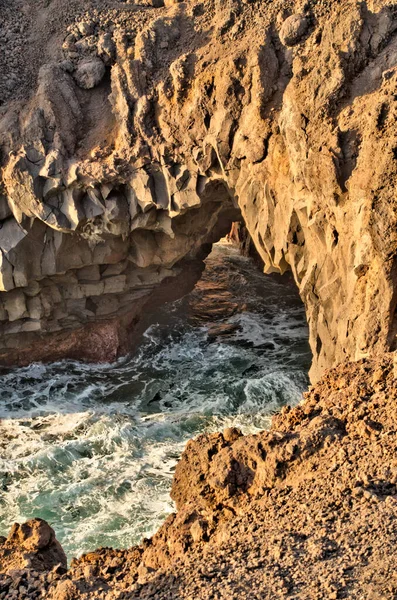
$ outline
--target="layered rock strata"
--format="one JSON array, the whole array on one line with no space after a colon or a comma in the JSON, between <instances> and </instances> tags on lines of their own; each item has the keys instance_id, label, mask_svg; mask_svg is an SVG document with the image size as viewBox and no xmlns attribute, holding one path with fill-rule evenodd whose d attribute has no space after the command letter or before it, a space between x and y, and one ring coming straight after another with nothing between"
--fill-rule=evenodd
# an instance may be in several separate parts
<instances>
[{"instance_id":1,"label":"layered rock strata","mask_svg":"<svg viewBox=\"0 0 397 600\"><path fill-rule=\"evenodd\" d=\"M1 109L0 236L0 362L22 362L35 358L50 358L55 347L59 356L84 356L83 340L89 339L87 358L113 358L123 349L123 334L139 320L151 300L162 298L161 283L181 273L181 282L209 247L241 215L268 272L291 269L306 307L314 359L311 377L315 380L325 367L395 347L396 339L396 140L394 131L397 52L397 19L394 5L384 0L329 2L245 2L241 0L113 5L97 0L91 4L73 3L64 8L55 0L47 7L27 2L23 12L4 10L2 45L6 51L11 39L17 51L12 56L13 71L0 89L6 101ZM36 59L29 69L19 46L22 37ZM174 285L182 295L185 286ZM46 26L52 38L45 40Z\"/></svg>"},{"instance_id":2,"label":"layered rock strata","mask_svg":"<svg viewBox=\"0 0 397 600\"><path fill-rule=\"evenodd\" d=\"M38 521L14 527L8 539L0 541L0 597L25 599L43 597L49 600L106 599L132 600L151 598L161 600L221 598L259 600L279 598L324 599L395 598L397 589L395 544L397 539L397 467L395 451L397 428L395 405L397 398L397 358L396 353L377 359L344 364L326 374L308 394L301 405L292 409L287 407L273 419L271 431L245 436L235 429L200 437L188 444L176 469L172 491L178 512L170 516L157 533L137 547L126 550L103 548L72 561L67 573L49 527Z\"/></svg>"}]
</instances>

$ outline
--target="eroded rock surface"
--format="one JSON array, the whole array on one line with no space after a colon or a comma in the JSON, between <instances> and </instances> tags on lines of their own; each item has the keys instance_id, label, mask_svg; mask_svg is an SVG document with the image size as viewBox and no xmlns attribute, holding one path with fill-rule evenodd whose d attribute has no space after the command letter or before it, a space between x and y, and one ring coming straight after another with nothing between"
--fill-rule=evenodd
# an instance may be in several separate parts
<instances>
[{"instance_id":1,"label":"eroded rock surface","mask_svg":"<svg viewBox=\"0 0 397 600\"><path fill-rule=\"evenodd\" d=\"M395 544L397 540L397 465L395 451L397 424L395 405L397 398L397 355L393 353L376 360L364 359L356 363L347 363L327 373L297 408L286 408L274 418L270 431L244 436L234 428L221 433L201 436L188 444L175 473L172 492L179 512L170 516L157 533L137 547L126 550L100 549L73 561L67 573L49 563L46 570L34 573L19 562L30 538L25 536L19 545L13 532L0 549L0 567L4 572L4 548L12 549L6 560L15 567L0 579L0 589L7 598L46 598L55 600L155 598L159 600L198 598L257 599L292 598L321 600L325 598L395 598L397 591ZM21 581L29 581L31 588L20 591Z\"/></svg>"},{"instance_id":2,"label":"eroded rock surface","mask_svg":"<svg viewBox=\"0 0 397 600\"><path fill-rule=\"evenodd\" d=\"M51 580L50 571L56 579L67 571L67 561L65 553L56 539L54 530L42 519L32 519L22 524L14 524L7 538L0 538L0 598L39 598L45 597L47 587Z\"/></svg>"},{"instance_id":3,"label":"eroded rock surface","mask_svg":"<svg viewBox=\"0 0 397 600\"><path fill-rule=\"evenodd\" d=\"M13 0L2 13L1 62L4 66L0 89L4 99L0 124L1 169L0 174L0 362L26 362L32 359L65 356L107 359L116 357L128 344L129 333L154 299L161 301L163 284L179 274L182 282L193 269L192 281L198 278L200 259L241 214L268 272L292 270L306 308L314 359L311 377L315 380L325 367L396 347L396 204L394 194L396 173L395 96L397 57L397 18L394 4L384 0L306 3L297 1L157 2L115 5L100 0L90 3L45 3L21 0L21 11ZM182 295L190 286L173 285ZM23 60L28 51L35 61ZM86 352L81 340L88 340Z\"/></svg>"}]
</instances>

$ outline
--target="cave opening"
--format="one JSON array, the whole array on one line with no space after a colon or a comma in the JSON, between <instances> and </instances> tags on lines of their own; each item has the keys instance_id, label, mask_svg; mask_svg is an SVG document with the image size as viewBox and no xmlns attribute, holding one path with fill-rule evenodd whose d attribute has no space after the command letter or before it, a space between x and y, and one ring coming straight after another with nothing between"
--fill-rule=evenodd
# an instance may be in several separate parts
<instances>
[{"instance_id":1,"label":"cave opening","mask_svg":"<svg viewBox=\"0 0 397 600\"><path fill-rule=\"evenodd\" d=\"M36 516L50 521L69 558L93 550L102 544L119 548L130 547L154 532L174 508L169 495L174 468L187 441L200 434L235 427L247 433L268 428L273 414L283 406L296 404L307 385L311 357L304 309L291 275L266 275L243 223L232 211L213 228L199 252L185 258L192 270L189 281L185 262L179 278L169 281L176 297L167 296L165 285L143 328L139 347L113 364L94 365L73 361L34 365L10 371L4 375L0 395L0 433L5 440L4 457L12 464L13 475L2 482L7 510L0 509L0 535L7 533L11 524ZM34 469L26 473L26 461L34 462Z\"/></svg>"},{"instance_id":2,"label":"cave opening","mask_svg":"<svg viewBox=\"0 0 397 600\"><path fill-rule=\"evenodd\" d=\"M303 333L300 339L303 358L300 365L302 372L308 372L311 364L312 356L309 346L309 336L304 307L291 271L287 267L282 274L269 268L263 261L250 234L239 209L229 206L226 210L222 210L215 225L206 237L206 241L193 256L184 257L180 263L180 275L165 281L158 294L148 302L145 313L133 330L133 340L130 347L133 353L138 351L147 330L160 323L165 327L169 327L170 314L178 310L186 321L195 325L206 327L211 340L215 339L215 332L226 337L238 329L235 323L234 313L246 312L248 305L253 312L257 306L262 311L263 304L267 305L273 320L280 320L279 328L287 331L290 326L291 339L295 339L297 331ZM282 347L286 341L276 337L274 343L270 340L264 342L263 349L274 349L279 343ZM251 287L251 302L246 303L247 290ZM286 323L281 324L287 314ZM291 315L295 316L289 321Z\"/></svg>"}]
</instances>

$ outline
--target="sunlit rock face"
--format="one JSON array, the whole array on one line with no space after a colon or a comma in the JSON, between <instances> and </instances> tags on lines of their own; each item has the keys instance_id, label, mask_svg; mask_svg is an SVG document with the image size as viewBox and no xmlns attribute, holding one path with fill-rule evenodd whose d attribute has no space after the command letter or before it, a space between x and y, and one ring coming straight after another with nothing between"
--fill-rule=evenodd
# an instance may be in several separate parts
<instances>
[{"instance_id":1,"label":"sunlit rock face","mask_svg":"<svg viewBox=\"0 0 397 600\"><path fill-rule=\"evenodd\" d=\"M185 293L199 277L202 257L231 224L242 216L268 272L292 270L306 309L313 355L312 379L345 358L357 359L369 353L396 347L396 253L397 241L395 188L397 143L394 130L396 114L397 20L394 9L381 2L348 3L342 19L338 2L331 9L297 2L229 2L171 4L123 13L97 10L94 19L84 19L66 29L57 55L40 68L36 90L28 101L9 104L1 120L0 241L0 362L14 363L68 356L102 360L114 358L130 344L135 326L152 304Z\"/></svg>"}]
</instances>

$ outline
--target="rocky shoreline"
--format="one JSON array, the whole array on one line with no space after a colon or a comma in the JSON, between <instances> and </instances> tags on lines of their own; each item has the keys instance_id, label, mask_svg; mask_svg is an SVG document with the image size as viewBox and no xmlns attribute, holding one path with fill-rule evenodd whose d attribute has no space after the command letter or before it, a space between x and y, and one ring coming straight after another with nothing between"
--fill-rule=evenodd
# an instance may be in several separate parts
<instances>
[{"instance_id":1,"label":"rocky shoreline","mask_svg":"<svg viewBox=\"0 0 397 600\"><path fill-rule=\"evenodd\" d=\"M232 222L243 221L267 273L291 271L305 306L313 358L310 389L303 404L274 417L272 430L244 438L237 429L202 437L188 445L176 471L172 494L178 509L152 539L131 550L102 549L73 561L69 569L52 529L41 520L15 526L0 546L0 599L39 598L57 599L212 598L396 598L397 466L395 455L396 424L397 270L397 143L395 134L397 66L397 9L390 0L211 0L178 2L173 0L114 1L110 0L9 0L0 8L0 365L66 358L107 361L117 358L135 343L147 311L192 289L213 243L229 232Z\"/></svg>"},{"instance_id":2,"label":"rocky shoreline","mask_svg":"<svg viewBox=\"0 0 397 600\"><path fill-rule=\"evenodd\" d=\"M140 321L156 301L165 302L170 288L182 297L200 277L203 258L235 221L243 220L267 273L291 271L306 309L313 360L311 379L315 382L327 367L396 349L396 288L397 220L394 197L397 171L394 133L397 26L395 5L387 0L307 2L303 0L236 0L111 2L107 0L77 2L12 0L0 15L0 103L0 364L25 364L30 360L69 358L103 361L116 359L135 343Z\"/></svg>"},{"instance_id":3,"label":"rocky shoreline","mask_svg":"<svg viewBox=\"0 0 397 600\"><path fill-rule=\"evenodd\" d=\"M204 435L188 444L175 472L172 494L177 510L151 539L144 540L140 546L126 550L101 549L73 560L68 570L65 558L50 527L44 521L34 520L25 525L14 526L7 540L3 539L0 546L0 598L43 598L65 600L98 598L131 600L141 598L171 599L208 598L314 598L395 598L397 590L395 543L397 539L397 464L395 454L397 422L394 406L397 399L397 354L391 353L379 358L344 364L326 373L319 383L309 391L301 405L275 415L270 431L243 437L238 430L230 429L218 434Z\"/></svg>"}]
</instances>

